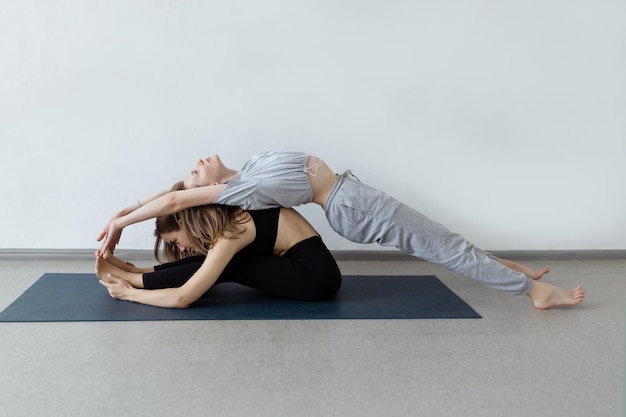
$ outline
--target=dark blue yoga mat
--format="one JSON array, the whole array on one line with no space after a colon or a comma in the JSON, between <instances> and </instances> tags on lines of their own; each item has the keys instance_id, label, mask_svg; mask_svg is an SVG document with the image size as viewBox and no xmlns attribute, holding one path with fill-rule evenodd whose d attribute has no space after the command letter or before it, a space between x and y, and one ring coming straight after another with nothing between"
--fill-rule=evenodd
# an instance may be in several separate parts
<instances>
[{"instance_id":1,"label":"dark blue yoga mat","mask_svg":"<svg viewBox=\"0 0 626 417\"><path fill-rule=\"evenodd\" d=\"M226 283L216 286L188 309L167 309L112 299L94 274L70 274L46 273L13 303L0 313L0 322L116 321L187 320L294 320L317 319L413 319L436 318L481 318L478 314L434 276L344 276L342 288L332 300L321 302L302 302L274 296L235 284Z\"/></svg>"}]
</instances>

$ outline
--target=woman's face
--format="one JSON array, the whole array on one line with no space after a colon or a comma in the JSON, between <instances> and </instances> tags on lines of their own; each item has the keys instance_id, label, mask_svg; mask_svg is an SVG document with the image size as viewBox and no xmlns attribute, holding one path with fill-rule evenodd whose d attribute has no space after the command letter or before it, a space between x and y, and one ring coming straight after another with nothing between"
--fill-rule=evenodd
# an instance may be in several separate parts
<instances>
[{"instance_id":1,"label":"woman's face","mask_svg":"<svg viewBox=\"0 0 626 417\"><path fill-rule=\"evenodd\" d=\"M161 234L161 238L168 244L177 246L182 253L189 251L195 252L192 244L187 236L181 229L177 231L171 232Z\"/></svg>"},{"instance_id":2,"label":"woman's face","mask_svg":"<svg viewBox=\"0 0 626 417\"><path fill-rule=\"evenodd\" d=\"M216 184L221 180L221 175L224 167L218 155L214 155L205 159L200 159L193 170L187 176L184 180L185 189Z\"/></svg>"}]
</instances>

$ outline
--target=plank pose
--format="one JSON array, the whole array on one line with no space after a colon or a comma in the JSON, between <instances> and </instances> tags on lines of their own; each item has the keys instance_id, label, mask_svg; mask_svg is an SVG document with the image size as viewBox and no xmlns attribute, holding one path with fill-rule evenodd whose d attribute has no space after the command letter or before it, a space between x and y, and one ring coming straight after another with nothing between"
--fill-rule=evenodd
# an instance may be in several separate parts
<instances>
[{"instance_id":1,"label":"plank pose","mask_svg":"<svg viewBox=\"0 0 626 417\"><path fill-rule=\"evenodd\" d=\"M184 190L162 192L117 213L107 224L97 240L103 240L101 249L103 253L112 252L120 238L123 228L131 224L198 205L211 204L224 204L241 207L247 210L274 207L292 207L312 202L321 206L332 229L349 240L360 243L376 242L384 246L394 246L406 253L436 264L519 298L530 296L536 308L545 309L555 306L574 306L583 300L585 292L580 286L568 291L537 280L549 270L534 271L516 263L499 259L477 247L460 235L451 231L392 197L359 181L349 170L338 176L318 157L299 152L267 152L253 157L239 171L226 167L217 155L197 161L196 166L184 180Z\"/></svg>"},{"instance_id":2,"label":"plank pose","mask_svg":"<svg viewBox=\"0 0 626 417\"><path fill-rule=\"evenodd\" d=\"M314 301L329 299L338 291L341 285L341 274L333 257L311 225L295 210L288 208L277 208L255 211L245 211L237 207L210 205L189 208L175 215L162 216L157 219L155 253L159 252L160 243L165 242L165 253L171 262L151 268L136 268L111 256L108 260L96 253L96 273L112 297L161 307L186 308L197 300L213 286L225 282L234 282L277 295L299 300ZM191 252L199 255L186 257Z\"/></svg>"}]
</instances>

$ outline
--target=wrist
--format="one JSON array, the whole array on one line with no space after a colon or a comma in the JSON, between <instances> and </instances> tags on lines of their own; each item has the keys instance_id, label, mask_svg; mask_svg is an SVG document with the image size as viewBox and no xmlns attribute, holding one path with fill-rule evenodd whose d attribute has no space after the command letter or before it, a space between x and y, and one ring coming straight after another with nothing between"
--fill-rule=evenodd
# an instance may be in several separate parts
<instances>
[{"instance_id":1,"label":"wrist","mask_svg":"<svg viewBox=\"0 0 626 417\"><path fill-rule=\"evenodd\" d=\"M125 227L129 225L128 218L131 213L129 213L117 218L112 221L117 229L121 230L125 228Z\"/></svg>"},{"instance_id":2,"label":"wrist","mask_svg":"<svg viewBox=\"0 0 626 417\"><path fill-rule=\"evenodd\" d=\"M137 302L138 289L131 287L125 293L122 299L131 302Z\"/></svg>"},{"instance_id":3,"label":"wrist","mask_svg":"<svg viewBox=\"0 0 626 417\"><path fill-rule=\"evenodd\" d=\"M144 204L141 200L137 200L137 203L136 203L125 208L118 212L113 218L117 218L122 217L131 213L139 208L141 208Z\"/></svg>"}]
</instances>

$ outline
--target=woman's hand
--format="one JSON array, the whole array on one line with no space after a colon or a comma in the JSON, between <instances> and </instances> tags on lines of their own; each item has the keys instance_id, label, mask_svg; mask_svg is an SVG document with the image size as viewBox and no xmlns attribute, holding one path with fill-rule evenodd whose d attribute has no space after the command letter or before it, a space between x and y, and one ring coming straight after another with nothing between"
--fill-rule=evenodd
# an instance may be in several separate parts
<instances>
[{"instance_id":1,"label":"woman's hand","mask_svg":"<svg viewBox=\"0 0 626 417\"><path fill-rule=\"evenodd\" d=\"M99 281L102 285L106 287L108 291L110 296L117 299L131 301L130 296L135 289L130 283L123 279L108 274L106 278Z\"/></svg>"},{"instance_id":2,"label":"woman's hand","mask_svg":"<svg viewBox=\"0 0 626 417\"><path fill-rule=\"evenodd\" d=\"M103 230L99 236L98 235L97 241L103 240L100 250L104 257L107 251L113 254L116 246L120 240L123 228L118 224L117 219L111 219L105 226Z\"/></svg>"}]
</instances>

